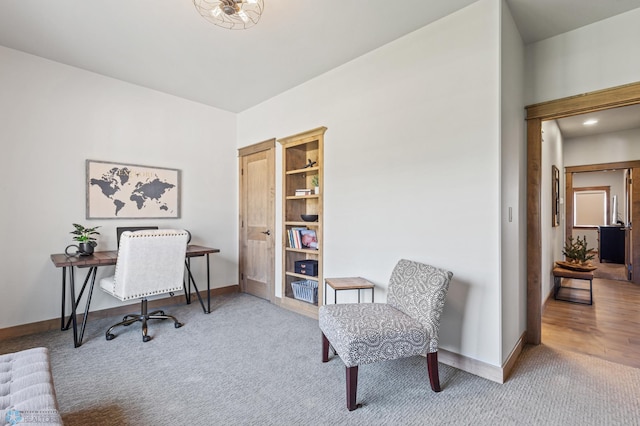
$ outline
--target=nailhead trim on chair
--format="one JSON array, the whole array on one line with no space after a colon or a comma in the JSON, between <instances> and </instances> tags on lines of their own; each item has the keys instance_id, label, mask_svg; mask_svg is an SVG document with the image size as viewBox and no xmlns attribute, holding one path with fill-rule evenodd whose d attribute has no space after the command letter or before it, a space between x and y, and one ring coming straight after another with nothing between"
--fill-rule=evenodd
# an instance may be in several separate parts
<instances>
[{"instance_id":1,"label":"nailhead trim on chair","mask_svg":"<svg viewBox=\"0 0 640 426\"><path fill-rule=\"evenodd\" d=\"M151 230L137 231L133 232L129 231L124 232L123 235L129 238L151 237L162 236L176 237L178 236L189 235L185 230L168 230ZM114 278L112 289L110 293L123 301L142 298L159 294L165 294L168 292L173 292L182 290L182 286L178 286L169 290L157 291L151 291L122 298L115 296L115 280ZM118 264L116 264L114 276L113 277L117 276L118 268ZM136 233L140 232L140 234ZM166 232L171 231L173 232Z\"/></svg>"}]
</instances>

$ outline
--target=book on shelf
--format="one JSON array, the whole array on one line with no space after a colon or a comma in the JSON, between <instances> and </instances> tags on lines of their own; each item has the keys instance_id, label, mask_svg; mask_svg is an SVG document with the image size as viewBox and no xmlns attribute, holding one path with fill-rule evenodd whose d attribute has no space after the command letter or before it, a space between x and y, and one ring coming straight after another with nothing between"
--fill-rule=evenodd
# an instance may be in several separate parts
<instances>
[{"instance_id":1,"label":"book on shelf","mask_svg":"<svg viewBox=\"0 0 640 426\"><path fill-rule=\"evenodd\" d=\"M308 228L293 227L289 229L288 230L289 245L291 248L295 248L299 249L302 248L300 236L300 231Z\"/></svg>"},{"instance_id":2,"label":"book on shelf","mask_svg":"<svg viewBox=\"0 0 640 426\"><path fill-rule=\"evenodd\" d=\"M296 189L295 192L295 196L302 196L311 195L312 191L311 189Z\"/></svg>"}]
</instances>

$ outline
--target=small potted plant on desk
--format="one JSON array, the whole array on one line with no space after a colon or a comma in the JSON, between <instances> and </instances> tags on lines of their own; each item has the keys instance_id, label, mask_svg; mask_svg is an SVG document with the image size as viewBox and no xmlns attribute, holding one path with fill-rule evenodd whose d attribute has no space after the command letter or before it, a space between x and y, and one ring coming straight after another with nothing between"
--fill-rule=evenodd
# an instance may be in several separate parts
<instances>
[{"instance_id":1,"label":"small potted plant on desk","mask_svg":"<svg viewBox=\"0 0 640 426\"><path fill-rule=\"evenodd\" d=\"M99 235L99 232L95 230L101 226L89 228L74 223L73 225L75 229L69 233L74 235L73 239L79 243L78 245L71 245L66 248L64 252L68 254L68 249L71 247L76 247L78 251L76 253L82 256L93 255L94 249L97 245L95 235Z\"/></svg>"}]
</instances>

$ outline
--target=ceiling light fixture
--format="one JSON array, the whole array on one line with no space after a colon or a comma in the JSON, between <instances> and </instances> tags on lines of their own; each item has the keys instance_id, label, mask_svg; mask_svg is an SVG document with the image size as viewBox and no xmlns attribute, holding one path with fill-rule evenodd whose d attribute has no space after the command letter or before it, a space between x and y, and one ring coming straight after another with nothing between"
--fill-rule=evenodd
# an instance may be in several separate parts
<instances>
[{"instance_id":1,"label":"ceiling light fixture","mask_svg":"<svg viewBox=\"0 0 640 426\"><path fill-rule=\"evenodd\" d=\"M194 5L202 17L214 24L229 29L247 29L257 24L264 10L264 0L193 0Z\"/></svg>"},{"instance_id":2,"label":"ceiling light fixture","mask_svg":"<svg viewBox=\"0 0 640 426\"><path fill-rule=\"evenodd\" d=\"M598 121L597 119L590 119L583 122L583 125L588 126L594 125L599 122Z\"/></svg>"}]
</instances>

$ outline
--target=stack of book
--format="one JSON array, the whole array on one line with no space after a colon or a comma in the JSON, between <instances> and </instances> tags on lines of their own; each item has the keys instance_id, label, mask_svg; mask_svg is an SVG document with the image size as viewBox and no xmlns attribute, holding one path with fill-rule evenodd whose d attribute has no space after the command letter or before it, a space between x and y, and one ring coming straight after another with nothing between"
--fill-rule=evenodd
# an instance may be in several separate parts
<instances>
[{"instance_id":1,"label":"stack of book","mask_svg":"<svg viewBox=\"0 0 640 426\"><path fill-rule=\"evenodd\" d=\"M312 191L311 189L296 189L295 192L295 196L302 196L311 195Z\"/></svg>"}]
</instances>

